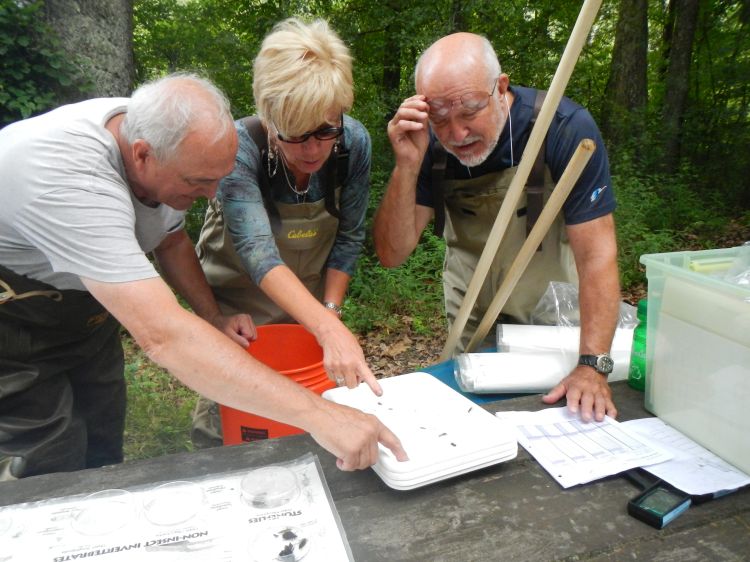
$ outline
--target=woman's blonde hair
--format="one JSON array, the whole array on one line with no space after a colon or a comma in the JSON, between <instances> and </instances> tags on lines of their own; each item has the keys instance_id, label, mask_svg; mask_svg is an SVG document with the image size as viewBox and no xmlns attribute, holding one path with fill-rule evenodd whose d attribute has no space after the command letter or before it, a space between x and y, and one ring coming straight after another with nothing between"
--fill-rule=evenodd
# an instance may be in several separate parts
<instances>
[{"instance_id":1,"label":"woman's blonde hair","mask_svg":"<svg viewBox=\"0 0 750 562\"><path fill-rule=\"evenodd\" d=\"M274 29L264 40L254 63L253 91L258 115L266 125L273 124L284 136L297 136L314 129L322 124L331 108L347 112L353 104L352 58L346 45L324 20L320 19L307 23L297 18L290 18L277 24ZM332 125L338 125L338 119Z\"/></svg>"}]
</instances>

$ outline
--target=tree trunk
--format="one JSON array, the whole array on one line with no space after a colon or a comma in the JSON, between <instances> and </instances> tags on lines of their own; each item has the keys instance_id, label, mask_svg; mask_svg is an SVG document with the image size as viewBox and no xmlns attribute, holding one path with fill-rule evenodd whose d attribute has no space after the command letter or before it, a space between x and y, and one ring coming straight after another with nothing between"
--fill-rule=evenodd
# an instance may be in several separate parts
<instances>
[{"instance_id":1,"label":"tree trunk","mask_svg":"<svg viewBox=\"0 0 750 562\"><path fill-rule=\"evenodd\" d=\"M388 16L384 34L383 69L382 90L387 110L384 116L386 123L393 117L401 101L400 92L401 68L401 36L403 29L401 22L401 6L400 2L389 1L386 5L390 12Z\"/></svg>"},{"instance_id":2,"label":"tree trunk","mask_svg":"<svg viewBox=\"0 0 750 562\"><path fill-rule=\"evenodd\" d=\"M699 0L672 0L675 4L675 22L670 49L670 53L665 80L665 92L663 108L663 129L664 169L668 172L675 172L679 165L682 122L687 102L689 83L689 74L692 58L692 50L698 15L699 5Z\"/></svg>"},{"instance_id":3,"label":"tree trunk","mask_svg":"<svg viewBox=\"0 0 750 562\"><path fill-rule=\"evenodd\" d=\"M58 32L64 49L74 58L82 63L82 74L90 79L92 87L88 89L84 88L70 96L69 102L95 97L129 96L133 85L134 67L132 41L133 25L133 0L45 0L45 18Z\"/></svg>"},{"instance_id":4,"label":"tree trunk","mask_svg":"<svg viewBox=\"0 0 750 562\"><path fill-rule=\"evenodd\" d=\"M383 62L383 79L382 83L387 111L385 116L386 122L390 120L393 114L396 110L400 102L401 54L399 41L394 38L393 29L392 25L387 25L385 33L385 42Z\"/></svg>"},{"instance_id":5,"label":"tree trunk","mask_svg":"<svg viewBox=\"0 0 750 562\"><path fill-rule=\"evenodd\" d=\"M601 118L601 126L604 137L608 140L611 150L621 146L627 141L635 141L637 147L644 134L644 115L648 100L647 81L648 21L648 0L621 0L609 78L607 83Z\"/></svg>"},{"instance_id":6,"label":"tree trunk","mask_svg":"<svg viewBox=\"0 0 750 562\"><path fill-rule=\"evenodd\" d=\"M463 13L463 4L462 0L452 0L451 5L451 13L449 25L449 33L461 32L462 31L467 31L465 19Z\"/></svg>"}]
</instances>

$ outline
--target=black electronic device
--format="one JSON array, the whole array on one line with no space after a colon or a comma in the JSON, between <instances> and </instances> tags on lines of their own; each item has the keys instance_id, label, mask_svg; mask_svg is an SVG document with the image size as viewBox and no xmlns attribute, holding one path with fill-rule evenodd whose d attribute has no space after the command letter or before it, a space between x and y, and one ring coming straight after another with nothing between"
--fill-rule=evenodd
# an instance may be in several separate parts
<instances>
[{"instance_id":1,"label":"black electronic device","mask_svg":"<svg viewBox=\"0 0 750 562\"><path fill-rule=\"evenodd\" d=\"M644 490L641 494L630 500L627 505L627 510L630 515L658 529L662 529L684 512L691 506L692 500L690 495L679 490L670 484L639 469L626 471L625 476Z\"/></svg>"}]
</instances>

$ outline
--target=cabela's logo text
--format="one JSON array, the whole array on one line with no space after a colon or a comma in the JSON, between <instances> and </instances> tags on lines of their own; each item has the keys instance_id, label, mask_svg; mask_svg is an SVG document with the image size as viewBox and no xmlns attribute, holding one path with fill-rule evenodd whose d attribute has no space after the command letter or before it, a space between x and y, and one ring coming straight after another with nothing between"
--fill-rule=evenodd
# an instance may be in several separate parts
<instances>
[{"instance_id":1,"label":"cabela's logo text","mask_svg":"<svg viewBox=\"0 0 750 562\"><path fill-rule=\"evenodd\" d=\"M290 239L294 239L313 238L317 237L318 233L318 229L308 229L306 230L299 229L295 230L290 230L286 238Z\"/></svg>"}]
</instances>

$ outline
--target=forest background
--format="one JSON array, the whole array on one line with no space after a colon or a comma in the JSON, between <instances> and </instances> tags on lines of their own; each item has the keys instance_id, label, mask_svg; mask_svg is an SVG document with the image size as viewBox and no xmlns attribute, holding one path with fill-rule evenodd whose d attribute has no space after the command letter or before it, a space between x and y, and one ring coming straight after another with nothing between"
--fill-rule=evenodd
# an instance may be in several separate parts
<instances>
[{"instance_id":1,"label":"forest background","mask_svg":"<svg viewBox=\"0 0 750 562\"><path fill-rule=\"evenodd\" d=\"M379 202L393 163L385 126L402 99L413 93L413 67L420 52L438 37L454 31L473 31L492 40L503 68L514 84L548 88L583 2L579 0L439 0L423 1L387 0L79 0L0 0L0 126L47 110L62 103L104 95L127 95L143 81L177 70L199 71L227 92L236 119L253 113L252 62L262 39L275 23L291 15L326 18L349 46L355 59L355 103L351 114L365 124L374 140L369 222ZM750 237L750 0L604 0L565 94L590 110L602 129L609 155L618 208L615 214L624 300L632 304L646 294L645 276L639 258L642 254L734 246ZM440 276L444 249L442 241L426 231L418 248L406 264L393 270L380 267L368 238L344 306L346 323L360 338L373 370L381 377L406 372L435 362L445 337ZM195 394L148 361L125 333L129 394L126 457L131 459L190 449L189 426ZM188 231L195 240L202 224L206 201L198 201L188 214Z\"/></svg>"}]
</instances>

